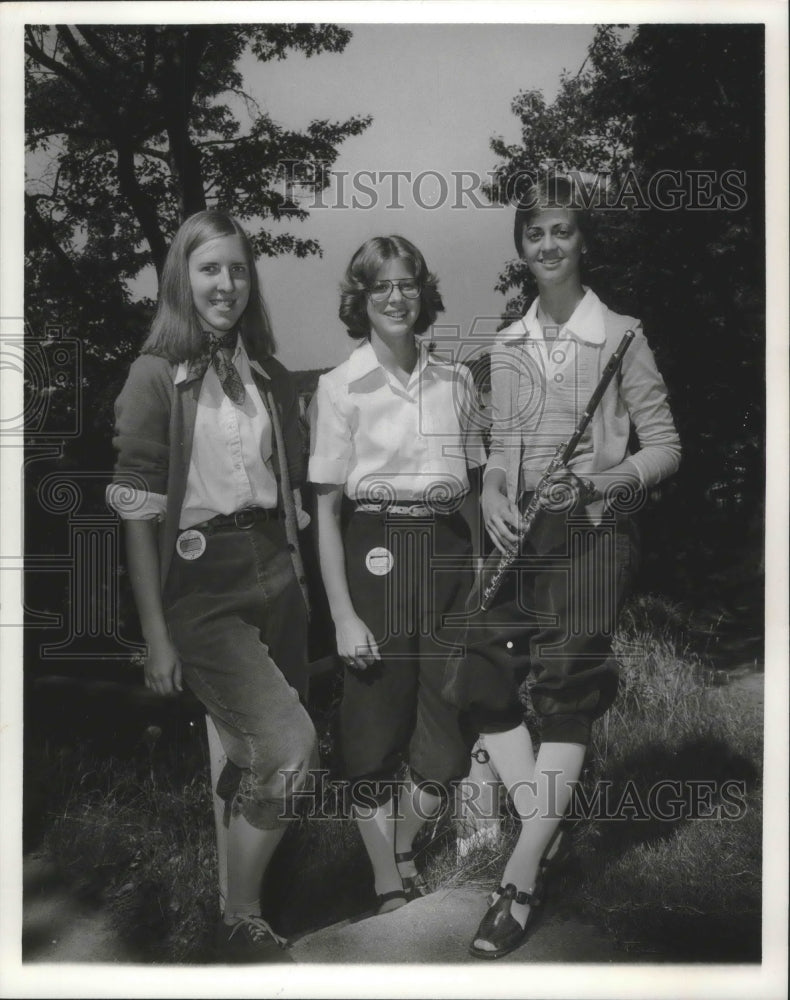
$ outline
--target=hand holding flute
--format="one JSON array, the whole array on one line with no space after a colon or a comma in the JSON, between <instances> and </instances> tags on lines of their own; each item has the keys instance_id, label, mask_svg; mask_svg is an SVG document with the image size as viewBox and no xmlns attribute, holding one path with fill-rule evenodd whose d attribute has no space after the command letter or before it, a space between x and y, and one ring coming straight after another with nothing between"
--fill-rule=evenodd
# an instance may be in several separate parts
<instances>
[{"instance_id":1,"label":"hand holding flute","mask_svg":"<svg viewBox=\"0 0 790 1000\"><path fill-rule=\"evenodd\" d=\"M524 522L524 515L520 513L517 505L509 500L499 487L499 481L495 473L488 476L481 500L481 506L486 529L499 552L504 553L518 544L528 530ZM567 506L573 508L580 503L585 505L600 497L594 485L589 479L581 479L570 470L561 466L544 478L545 491L541 494L537 502L542 507L551 507L552 503L553 487L561 486L572 495L567 497Z\"/></svg>"},{"instance_id":2,"label":"hand holding flute","mask_svg":"<svg viewBox=\"0 0 790 1000\"><path fill-rule=\"evenodd\" d=\"M551 504L553 487L562 484L575 495L567 498L575 506L579 503L589 503L596 495L594 484L575 475L567 467L603 395L621 363L624 355L636 334L629 329L609 360L573 434L567 442L559 444L551 461L544 472L527 508L521 516L516 504L507 497L504 473L496 470L486 480L481 501L486 527L500 553L495 569L491 573L490 562L478 578L470 595L470 603L474 603L480 593L480 607L486 611L495 596L505 572L518 556L522 542L529 533L539 510Z\"/></svg>"}]
</instances>

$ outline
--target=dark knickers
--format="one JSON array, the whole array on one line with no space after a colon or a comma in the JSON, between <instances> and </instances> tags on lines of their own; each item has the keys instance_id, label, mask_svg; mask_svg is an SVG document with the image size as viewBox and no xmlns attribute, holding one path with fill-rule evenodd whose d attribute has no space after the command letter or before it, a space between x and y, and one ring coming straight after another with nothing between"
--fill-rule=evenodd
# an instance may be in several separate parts
<instances>
[{"instance_id":1,"label":"dark knickers","mask_svg":"<svg viewBox=\"0 0 790 1000\"><path fill-rule=\"evenodd\" d=\"M306 693L308 672L306 654L306 608L287 548L281 519L253 524L249 529L226 528L206 536L206 551L194 561L174 555L165 591L165 611L170 634L182 662L184 680L214 720L232 769L237 769L231 810L259 829L275 829L294 794L306 784L309 770L317 766L317 748L314 727L300 700Z\"/></svg>"},{"instance_id":2,"label":"dark knickers","mask_svg":"<svg viewBox=\"0 0 790 1000\"><path fill-rule=\"evenodd\" d=\"M449 648L442 636L444 615L462 610L471 582L471 545L468 525L459 513L417 519L402 515L354 512L344 535L347 580L354 609L376 637L382 660L365 670L346 668L341 713L341 739L345 774L355 785L362 780L365 796L381 803L389 798L400 763L407 759L413 780L432 786L436 792L464 774L468 761L468 749L460 732L458 713L441 695L445 663Z\"/></svg>"},{"instance_id":3,"label":"dark knickers","mask_svg":"<svg viewBox=\"0 0 790 1000\"><path fill-rule=\"evenodd\" d=\"M541 512L515 568L508 573L490 609L470 616L465 654L448 659L444 695L460 709L467 710L477 732L501 732L521 724L524 714L518 688L525 682L541 726L541 739L546 742L589 743L592 722L609 708L617 693L619 667L611 655L611 642L622 602L629 590L638 555L635 525L628 517L607 517L596 526L583 514Z\"/></svg>"}]
</instances>

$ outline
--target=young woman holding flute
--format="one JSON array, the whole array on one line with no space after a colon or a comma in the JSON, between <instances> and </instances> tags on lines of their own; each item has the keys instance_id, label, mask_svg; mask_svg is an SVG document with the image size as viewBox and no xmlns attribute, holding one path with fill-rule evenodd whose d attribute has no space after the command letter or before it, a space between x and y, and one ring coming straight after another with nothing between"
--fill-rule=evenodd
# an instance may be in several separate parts
<instances>
[{"instance_id":1,"label":"young woman holding flute","mask_svg":"<svg viewBox=\"0 0 790 1000\"><path fill-rule=\"evenodd\" d=\"M469 951L477 957L494 960L524 943L542 899L544 870L582 768L593 722L611 706L617 692L618 666L611 656L611 637L634 567L637 540L632 516L646 491L677 470L681 450L661 376L637 319L612 312L582 280L582 267L589 244L588 216L572 180L555 174L534 184L516 211L514 235L517 249L537 281L538 295L524 316L501 333L491 355L493 411L492 443L480 502L487 531L501 554L520 543L522 551L488 609L472 617L464 651L448 663L444 695L460 709L468 711L479 734L470 778L501 780L521 821L521 832ZM629 329L635 335L566 466L551 474L527 538L521 541L522 516L560 444L569 440L609 360ZM525 677L541 730L537 757L524 722L518 687ZM628 448L633 431L639 447Z\"/></svg>"}]
</instances>

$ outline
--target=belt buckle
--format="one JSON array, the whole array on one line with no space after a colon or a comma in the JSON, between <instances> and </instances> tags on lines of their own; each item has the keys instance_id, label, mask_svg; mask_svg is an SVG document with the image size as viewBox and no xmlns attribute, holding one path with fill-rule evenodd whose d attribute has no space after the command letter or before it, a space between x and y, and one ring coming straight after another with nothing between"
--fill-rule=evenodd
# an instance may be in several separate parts
<instances>
[{"instance_id":1,"label":"belt buckle","mask_svg":"<svg viewBox=\"0 0 790 1000\"><path fill-rule=\"evenodd\" d=\"M248 509L244 509L234 514L234 523L236 527L242 530L249 530L255 522L255 513Z\"/></svg>"}]
</instances>

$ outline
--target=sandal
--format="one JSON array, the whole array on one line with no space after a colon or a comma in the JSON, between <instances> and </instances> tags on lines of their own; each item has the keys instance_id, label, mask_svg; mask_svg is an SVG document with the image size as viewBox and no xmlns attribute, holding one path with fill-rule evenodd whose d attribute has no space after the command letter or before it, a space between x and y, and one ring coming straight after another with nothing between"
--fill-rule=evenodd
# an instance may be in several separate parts
<instances>
[{"instance_id":1,"label":"sandal","mask_svg":"<svg viewBox=\"0 0 790 1000\"><path fill-rule=\"evenodd\" d=\"M413 875L401 875L401 877L407 901L410 902L428 895L429 891L428 887L421 874L418 872ZM397 865L414 861L415 852L413 849L405 852L395 854L395 860Z\"/></svg>"},{"instance_id":2,"label":"sandal","mask_svg":"<svg viewBox=\"0 0 790 1000\"><path fill-rule=\"evenodd\" d=\"M409 898L404 890L394 890L392 891L377 895L377 908L376 915L383 915L399 908L409 902ZM387 905L399 900L398 905Z\"/></svg>"},{"instance_id":3,"label":"sandal","mask_svg":"<svg viewBox=\"0 0 790 1000\"><path fill-rule=\"evenodd\" d=\"M496 959L508 954L524 943L535 924L538 910L542 901L542 889L538 886L530 892L523 891L519 892L514 884L510 883L497 891L495 899L484 916L468 950L472 956L484 959ZM527 904L531 907L523 928L511 914L511 906L514 901L521 905ZM476 947L474 941L482 939L495 946L488 950Z\"/></svg>"}]
</instances>

